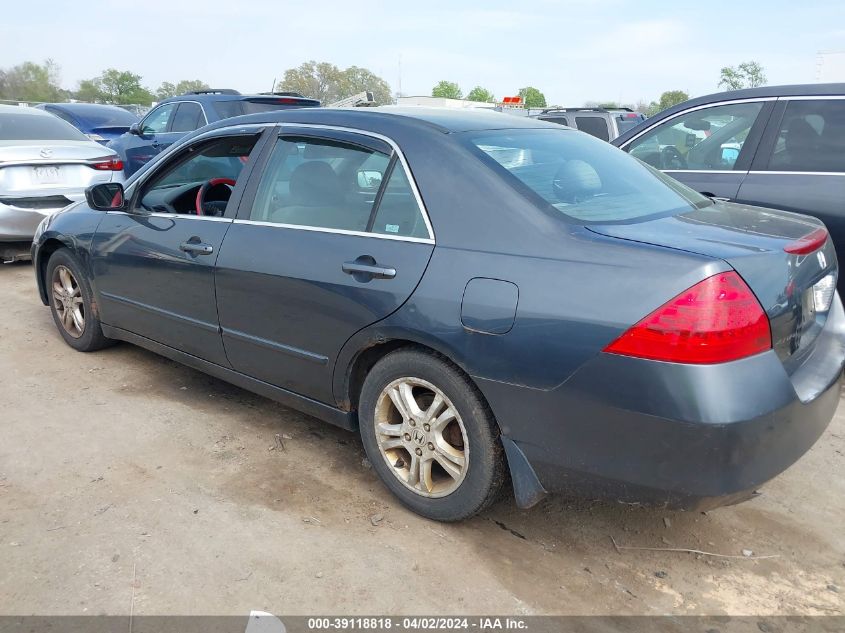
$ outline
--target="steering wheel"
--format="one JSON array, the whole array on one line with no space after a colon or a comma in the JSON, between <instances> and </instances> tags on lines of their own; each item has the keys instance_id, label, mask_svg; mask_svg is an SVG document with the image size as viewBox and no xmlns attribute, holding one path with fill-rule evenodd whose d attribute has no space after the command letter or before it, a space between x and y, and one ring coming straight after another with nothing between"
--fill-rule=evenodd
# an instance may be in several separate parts
<instances>
[{"instance_id":1,"label":"steering wheel","mask_svg":"<svg viewBox=\"0 0 845 633\"><path fill-rule=\"evenodd\" d=\"M236 181L230 178L212 178L202 184L197 193L195 201L196 215L216 215L221 214L225 211L226 201L214 201L206 202L205 199L208 190L219 185L227 185L233 188L236 184Z\"/></svg>"},{"instance_id":2,"label":"steering wheel","mask_svg":"<svg viewBox=\"0 0 845 633\"><path fill-rule=\"evenodd\" d=\"M687 162L684 156L680 153L676 147L672 145L664 146L660 151L660 157L661 169L687 169Z\"/></svg>"}]
</instances>

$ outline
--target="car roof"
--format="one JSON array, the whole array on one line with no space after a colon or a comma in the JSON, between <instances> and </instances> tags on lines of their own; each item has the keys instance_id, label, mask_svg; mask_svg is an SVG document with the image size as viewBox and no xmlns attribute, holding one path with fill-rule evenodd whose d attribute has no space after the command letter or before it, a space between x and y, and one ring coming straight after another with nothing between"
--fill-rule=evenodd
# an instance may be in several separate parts
<instances>
[{"instance_id":1,"label":"car roof","mask_svg":"<svg viewBox=\"0 0 845 633\"><path fill-rule=\"evenodd\" d=\"M330 125L369 128L374 130L386 126L423 126L446 133L502 129L530 128L566 129L561 126L531 118L513 116L484 109L457 109L408 106L381 106L360 108L295 108L241 116L222 120L210 127L227 127L245 124L278 123L293 123Z\"/></svg>"},{"instance_id":2,"label":"car roof","mask_svg":"<svg viewBox=\"0 0 845 633\"><path fill-rule=\"evenodd\" d=\"M0 104L0 113L11 114L11 113L35 115L36 116L54 116L45 111L33 107L10 105L4 105Z\"/></svg>"},{"instance_id":3,"label":"car roof","mask_svg":"<svg viewBox=\"0 0 845 633\"><path fill-rule=\"evenodd\" d=\"M845 83L828 83L824 84L804 84L769 86L719 92L690 99L665 110L647 119L612 141L614 145L624 144L630 138L640 133L642 129L688 108L728 101L763 98L805 96L838 96L845 95Z\"/></svg>"},{"instance_id":4,"label":"car roof","mask_svg":"<svg viewBox=\"0 0 845 633\"><path fill-rule=\"evenodd\" d=\"M128 111L115 105L103 104L81 103L47 103L41 105L84 115L84 114L96 111L101 111L106 110L111 111L128 112Z\"/></svg>"}]
</instances>

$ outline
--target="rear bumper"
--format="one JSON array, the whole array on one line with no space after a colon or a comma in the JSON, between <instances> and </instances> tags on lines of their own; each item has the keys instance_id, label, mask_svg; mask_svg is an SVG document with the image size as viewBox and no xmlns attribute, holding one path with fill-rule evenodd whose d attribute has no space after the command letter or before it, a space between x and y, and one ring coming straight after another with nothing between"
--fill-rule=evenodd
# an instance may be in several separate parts
<instances>
[{"instance_id":1,"label":"rear bumper","mask_svg":"<svg viewBox=\"0 0 845 633\"><path fill-rule=\"evenodd\" d=\"M0 202L0 242L10 242L31 241L38 225L43 219L69 205L60 206L53 208L33 209L14 206Z\"/></svg>"},{"instance_id":2,"label":"rear bumper","mask_svg":"<svg viewBox=\"0 0 845 633\"><path fill-rule=\"evenodd\" d=\"M480 380L479 384L488 399L506 437L519 449L531 471L528 480L545 491L683 508L705 508L737 502L796 462L819 438L831 420L839 402L841 377L845 356L845 314L838 298L811 355L789 376L773 351L727 364L695 366L648 361L600 353L561 386L547 392ZM526 473L514 473L514 481L526 481ZM516 497L538 499L536 494L521 494Z\"/></svg>"}]
</instances>

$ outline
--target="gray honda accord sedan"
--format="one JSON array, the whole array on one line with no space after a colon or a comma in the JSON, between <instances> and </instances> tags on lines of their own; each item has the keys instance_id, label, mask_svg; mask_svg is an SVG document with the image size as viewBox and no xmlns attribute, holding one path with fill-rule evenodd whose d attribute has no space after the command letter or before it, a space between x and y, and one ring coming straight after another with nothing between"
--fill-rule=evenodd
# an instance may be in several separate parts
<instances>
[{"instance_id":1,"label":"gray honda accord sedan","mask_svg":"<svg viewBox=\"0 0 845 633\"><path fill-rule=\"evenodd\" d=\"M481 511L508 481L520 507L529 507L553 491L688 508L738 502L797 460L820 437L836 410L845 353L845 317L836 289L838 261L823 223L807 216L712 201L598 139L551 123L481 112L380 108L291 110L231 119L203 128L163 153L128 182L91 186L85 201L41 222L32 251L40 294L65 342L83 352L125 340L350 430L358 430L375 472L402 503L424 516L443 521L460 520Z\"/></svg>"}]
</instances>

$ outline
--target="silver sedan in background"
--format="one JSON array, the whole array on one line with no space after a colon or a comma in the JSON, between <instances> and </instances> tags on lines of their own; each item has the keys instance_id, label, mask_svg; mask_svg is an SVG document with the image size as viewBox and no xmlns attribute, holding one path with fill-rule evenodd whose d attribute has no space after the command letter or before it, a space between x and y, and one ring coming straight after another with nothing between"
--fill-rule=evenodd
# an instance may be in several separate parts
<instances>
[{"instance_id":1,"label":"silver sedan in background","mask_svg":"<svg viewBox=\"0 0 845 633\"><path fill-rule=\"evenodd\" d=\"M5 262L29 258L29 250L35 230L43 218L84 198L84 189L94 184L123 181L123 165L115 152L91 140L68 123L42 110L24 107L0 105L0 260Z\"/></svg>"}]
</instances>

